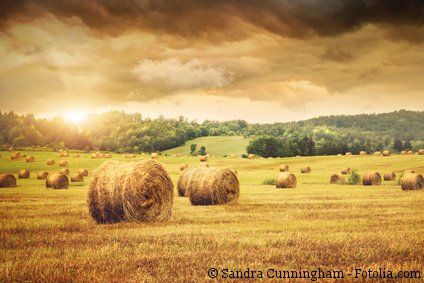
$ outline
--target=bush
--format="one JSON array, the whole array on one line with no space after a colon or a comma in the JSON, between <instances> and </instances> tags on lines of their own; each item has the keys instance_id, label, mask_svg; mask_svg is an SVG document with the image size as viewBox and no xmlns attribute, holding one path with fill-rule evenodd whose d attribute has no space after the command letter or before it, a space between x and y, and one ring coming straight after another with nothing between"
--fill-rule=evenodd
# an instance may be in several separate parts
<instances>
[{"instance_id":1,"label":"bush","mask_svg":"<svg viewBox=\"0 0 424 283\"><path fill-rule=\"evenodd\" d=\"M264 180L262 183L262 185L275 185L275 178L271 178Z\"/></svg>"},{"instance_id":2,"label":"bush","mask_svg":"<svg viewBox=\"0 0 424 283\"><path fill-rule=\"evenodd\" d=\"M354 169L349 176L348 181L347 183L351 185L355 185L360 184L361 180L361 175L359 174L358 173L356 169Z\"/></svg>"},{"instance_id":3,"label":"bush","mask_svg":"<svg viewBox=\"0 0 424 283\"><path fill-rule=\"evenodd\" d=\"M242 158L247 158L249 156L246 154L242 154Z\"/></svg>"}]
</instances>

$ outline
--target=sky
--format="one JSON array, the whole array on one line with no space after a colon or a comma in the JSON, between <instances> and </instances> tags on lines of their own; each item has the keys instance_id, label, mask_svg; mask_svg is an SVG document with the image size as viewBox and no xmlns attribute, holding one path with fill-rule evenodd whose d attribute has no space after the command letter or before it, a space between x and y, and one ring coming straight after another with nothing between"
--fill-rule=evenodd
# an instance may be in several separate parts
<instances>
[{"instance_id":1,"label":"sky","mask_svg":"<svg viewBox=\"0 0 424 283\"><path fill-rule=\"evenodd\" d=\"M171 118L182 116L200 121L207 119L220 120L243 119L250 122L281 122L305 119L322 115L390 112L401 109L424 111L424 0L192 0L62 0L1 0L0 8L0 110L34 114L39 117L67 116L79 119L88 113L99 113L112 110L141 113L145 117L155 118L160 115Z\"/></svg>"}]
</instances>

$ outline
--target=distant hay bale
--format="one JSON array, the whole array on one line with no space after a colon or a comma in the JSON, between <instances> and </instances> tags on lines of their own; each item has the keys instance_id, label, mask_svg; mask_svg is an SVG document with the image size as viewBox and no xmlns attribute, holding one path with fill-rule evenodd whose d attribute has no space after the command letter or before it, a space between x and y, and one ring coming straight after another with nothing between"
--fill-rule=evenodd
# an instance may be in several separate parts
<instances>
[{"instance_id":1,"label":"distant hay bale","mask_svg":"<svg viewBox=\"0 0 424 283\"><path fill-rule=\"evenodd\" d=\"M188 168L190 166L187 164L181 164L179 168L180 168L180 171L182 171Z\"/></svg>"},{"instance_id":2,"label":"distant hay bale","mask_svg":"<svg viewBox=\"0 0 424 283\"><path fill-rule=\"evenodd\" d=\"M69 180L67 176L66 175L58 174L55 174L57 173L49 175L46 179L46 188L61 189L68 189L69 185Z\"/></svg>"},{"instance_id":3,"label":"distant hay bale","mask_svg":"<svg viewBox=\"0 0 424 283\"><path fill-rule=\"evenodd\" d=\"M64 160L62 160L59 162L59 166L64 167L68 165L68 161Z\"/></svg>"},{"instance_id":4,"label":"distant hay bale","mask_svg":"<svg viewBox=\"0 0 424 283\"><path fill-rule=\"evenodd\" d=\"M376 186L381 185L382 180L381 175L377 172L367 172L369 173L365 173L363 177L363 185L366 186Z\"/></svg>"},{"instance_id":5,"label":"distant hay bale","mask_svg":"<svg viewBox=\"0 0 424 283\"><path fill-rule=\"evenodd\" d=\"M204 167L195 168L188 186L188 196L192 205L215 205L236 203L238 201L240 190L240 185L236 174L229 169L208 168Z\"/></svg>"},{"instance_id":6,"label":"distant hay bale","mask_svg":"<svg viewBox=\"0 0 424 283\"><path fill-rule=\"evenodd\" d=\"M10 174L0 174L0 188L15 188L16 186L16 179L14 175Z\"/></svg>"},{"instance_id":7,"label":"distant hay bale","mask_svg":"<svg viewBox=\"0 0 424 283\"><path fill-rule=\"evenodd\" d=\"M349 174L351 172L351 168L349 167L346 168L341 170L341 174Z\"/></svg>"},{"instance_id":8,"label":"distant hay bale","mask_svg":"<svg viewBox=\"0 0 424 283\"><path fill-rule=\"evenodd\" d=\"M77 173L75 174L73 174L70 179L71 182L82 182L84 181L84 177L81 175Z\"/></svg>"},{"instance_id":9,"label":"distant hay bale","mask_svg":"<svg viewBox=\"0 0 424 283\"><path fill-rule=\"evenodd\" d=\"M54 165L55 164L55 160L49 159L46 161L47 166L48 165Z\"/></svg>"},{"instance_id":10,"label":"distant hay bale","mask_svg":"<svg viewBox=\"0 0 424 283\"><path fill-rule=\"evenodd\" d=\"M337 153L337 156L341 156L343 155L339 153L338 155Z\"/></svg>"},{"instance_id":11,"label":"distant hay bale","mask_svg":"<svg viewBox=\"0 0 424 283\"><path fill-rule=\"evenodd\" d=\"M248 154L248 159L254 159L256 157L255 154Z\"/></svg>"},{"instance_id":12,"label":"distant hay bale","mask_svg":"<svg viewBox=\"0 0 424 283\"><path fill-rule=\"evenodd\" d=\"M384 150L382 154L384 156L390 156L391 154L392 153L388 150Z\"/></svg>"},{"instance_id":13,"label":"distant hay bale","mask_svg":"<svg viewBox=\"0 0 424 283\"><path fill-rule=\"evenodd\" d=\"M158 159L159 158L159 154L155 152L151 154L151 159Z\"/></svg>"},{"instance_id":14,"label":"distant hay bale","mask_svg":"<svg viewBox=\"0 0 424 283\"><path fill-rule=\"evenodd\" d=\"M343 184L344 182L344 176L340 174L333 174L330 178L330 184Z\"/></svg>"},{"instance_id":15,"label":"distant hay bale","mask_svg":"<svg viewBox=\"0 0 424 283\"><path fill-rule=\"evenodd\" d=\"M18 174L18 178L21 179L25 179L30 177L30 171L26 169L22 169L20 170L19 170Z\"/></svg>"},{"instance_id":16,"label":"distant hay bale","mask_svg":"<svg viewBox=\"0 0 424 283\"><path fill-rule=\"evenodd\" d=\"M381 151L378 151L374 152L374 155L377 156L381 156Z\"/></svg>"},{"instance_id":17,"label":"distant hay bale","mask_svg":"<svg viewBox=\"0 0 424 283\"><path fill-rule=\"evenodd\" d=\"M352 154L352 152L347 152L346 151L345 156L351 156Z\"/></svg>"},{"instance_id":18,"label":"distant hay bale","mask_svg":"<svg viewBox=\"0 0 424 283\"><path fill-rule=\"evenodd\" d=\"M289 166L287 164L283 164L279 166L279 170L280 172L284 172L289 171Z\"/></svg>"},{"instance_id":19,"label":"distant hay bale","mask_svg":"<svg viewBox=\"0 0 424 283\"><path fill-rule=\"evenodd\" d=\"M359 155L362 156L366 156L367 154L367 152L365 151L360 151Z\"/></svg>"},{"instance_id":20,"label":"distant hay bale","mask_svg":"<svg viewBox=\"0 0 424 283\"><path fill-rule=\"evenodd\" d=\"M401 179L401 186L402 190L416 190L423 189L424 187L424 179L423 175L415 173L409 173L404 175L403 175Z\"/></svg>"},{"instance_id":21,"label":"distant hay bale","mask_svg":"<svg viewBox=\"0 0 424 283\"><path fill-rule=\"evenodd\" d=\"M410 155L414 154L414 152L412 151L407 151L407 154Z\"/></svg>"},{"instance_id":22,"label":"distant hay bale","mask_svg":"<svg viewBox=\"0 0 424 283\"><path fill-rule=\"evenodd\" d=\"M46 171L40 171L37 175L37 179L42 180L46 179L48 176L50 174Z\"/></svg>"},{"instance_id":23,"label":"distant hay bale","mask_svg":"<svg viewBox=\"0 0 424 283\"><path fill-rule=\"evenodd\" d=\"M27 156L26 158L26 162L35 162L35 158L32 156Z\"/></svg>"},{"instance_id":24,"label":"distant hay bale","mask_svg":"<svg viewBox=\"0 0 424 283\"><path fill-rule=\"evenodd\" d=\"M80 155L79 154L75 154L74 157L75 158L80 158Z\"/></svg>"},{"instance_id":25,"label":"distant hay bale","mask_svg":"<svg viewBox=\"0 0 424 283\"><path fill-rule=\"evenodd\" d=\"M67 168L63 168L59 171L59 175L60 174L68 176L70 173L69 169Z\"/></svg>"},{"instance_id":26,"label":"distant hay bale","mask_svg":"<svg viewBox=\"0 0 424 283\"><path fill-rule=\"evenodd\" d=\"M21 153L19 151L16 151L12 152L11 156L11 160L18 160L20 157Z\"/></svg>"},{"instance_id":27,"label":"distant hay bale","mask_svg":"<svg viewBox=\"0 0 424 283\"><path fill-rule=\"evenodd\" d=\"M191 168L182 171L178 180L177 186L178 194L180 197L184 197L188 196L188 192L189 184L194 173L196 168Z\"/></svg>"},{"instance_id":28,"label":"distant hay bale","mask_svg":"<svg viewBox=\"0 0 424 283\"><path fill-rule=\"evenodd\" d=\"M161 222L169 220L172 212L173 198L173 187L172 180L163 166L156 161L148 160L149 161L134 162L130 163L113 161L108 161L104 163L93 172L89 187L88 200L89 213L97 223L113 223L126 220L140 222Z\"/></svg>"},{"instance_id":29,"label":"distant hay bale","mask_svg":"<svg viewBox=\"0 0 424 283\"><path fill-rule=\"evenodd\" d=\"M206 162L208 158L206 155L202 155L201 157L200 155L200 162Z\"/></svg>"},{"instance_id":30,"label":"distant hay bale","mask_svg":"<svg viewBox=\"0 0 424 283\"><path fill-rule=\"evenodd\" d=\"M419 155L424 155L424 149L419 149L418 152Z\"/></svg>"},{"instance_id":31,"label":"distant hay bale","mask_svg":"<svg viewBox=\"0 0 424 283\"><path fill-rule=\"evenodd\" d=\"M104 157L107 158L112 158L112 154L108 153L109 154L105 154Z\"/></svg>"},{"instance_id":32,"label":"distant hay bale","mask_svg":"<svg viewBox=\"0 0 424 283\"><path fill-rule=\"evenodd\" d=\"M387 172L389 173L385 173L383 177L384 180L387 181L391 181L396 179L396 175L395 172Z\"/></svg>"},{"instance_id":33,"label":"distant hay bale","mask_svg":"<svg viewBox=\"0 0 424 283\"><path fill-rule=\"evenodd\" d=\"M85 176L85 177L89 175L89 173L87 169L79 169L78 172L79 175L84 176Z\"/></svg>"},{"instance_id":34,"label":"distant hay bale","mask_svg":"<svg viewBox=\"0 0 424 283\"><path fill-rule=\"evenodd\" d=\"M296 188L297 184L297 180L294 174L287 172L280 172L277 176L275 180L276 189L277 188Z\"/></svg>"},{"instance_id":35,"label":"distant hay bale","mask_svg":"<svg viewBox=\"0 0 424 283\"><path fill-rule=\"evenodd\" d=\"M91 154L91 159L97 159L98 158L97 154L93 153L95 154Z\"/></svg>"},{"instance_id":36,"label":"distant hay bale","mask_svg":"<svg viewBox=\"0 0 424 283\"><path fill-rule=\"evenodd\" d=\"M311 168L308 166L304 167L301 168L301 173L311 173Z\"/></svg>"},{"instance_id":37,"label":"distant hay bale","mask_svg":"<svg viewBox=\"0 0 424 283\"><path fill-rule=\"evenodd\" d=\"M402 155L406 155L407 153L407 151L403 150L399 153Z\"/></svg>"}]
</instances>

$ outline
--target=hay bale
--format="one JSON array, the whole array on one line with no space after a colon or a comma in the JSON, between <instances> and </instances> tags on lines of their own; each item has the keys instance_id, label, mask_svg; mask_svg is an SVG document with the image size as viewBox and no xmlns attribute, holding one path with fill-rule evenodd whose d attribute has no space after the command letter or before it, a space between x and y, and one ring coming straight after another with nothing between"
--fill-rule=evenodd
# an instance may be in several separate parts
<instances>
[{"instance_id":1,"label":"hay bale","mask_svg":"<svg viewBox=\"0 0 424 283\"><path fill-rule=\"evenodd\" d=\"M240 189L240 185L237 177L235 173L229 169L208 168L204 167L195 168L188 186L188 196L192 205L214 205L235 203L238 201Z\"/></svg>"},{"instance_id":2,"label":"hay bale","mask_svg":"<svg viewBox=\"0 0 424 283\"><path fill-rule=\"evenodd\" d=\"M388 150L384 150L382 154L384 156L390 156L391 154L392 153Z\"/></svg>"},{"instance_id":3,"label":"hay bale","mask_svg":"<svg viewBox=\"0 0 424 283\"><path fill-rule=\"evenodd\" d=\"M97 159L98 158L97 154L93 153L92 155L91 153L91 159Z\"/></svg>"},{"instance_id":4,"label":"hay bale","mask_svg":"<svg viewBox=\"0 0 424 283\"><path fill-rule=\"evenodd\" d=\"M84 177L85 175L85 177L89 175L89 173L87 169L79 169L78 172L78 174Z\"/></svg>"},{"instance_id":5,"label":"hay bale","mask_svg":"<svg viewBox=\"0 0 424 283\"><path fill-rule=\"evenodd\" d=\"M25 179L30 177L30 171L26 169L22 169L20 170L19 170L18 174L18 178L21 179Z\"/></svg>"},{"instance_id":6,"label":"hay bale","mask_svg":"<svg viewBox=\"0 0 424 283\"><path fill-rule=\"evenodd\" d=\"M338 155L337 153L337 156L341 156L343 155L339 153Z\"/></svg>"},{"instance_id":7,"label":"hay bale","mask_svg":"<svg viewBox=\"0 0 424 283\"><path fill-rule=\"evenodd\" d=\"M50 174L46 171L40 171L37 175L37 179L42 180L46 179L48 176Z\"/></svg>"},{"instance_id":8,"label":"hay bale","mask_svg":"<svg viewBox=\"0 0 424 283\"><path fill-rule=\"evenodd\" d=\"M60 170L59 173L59 174L68 176L70 173L69 169L68 168L64 168Z\"/></svg>"},{"instance_id":9,"label":"hay bale","mask_svg":"<svg viewBox=\"0 0 424 283\"><path fill-rule=\"evenodd\" d=\"M418 155L424 155L424 149L419 149L418 151Z\"/></svg>"},{"instance_id":10,"label":"hay bale","mask_svg":"<svg viewBox=\"0 0 424 283\"><path fill-rule=\"evenodd\" d=\"M424 187L424 178L421 174L415 173L409 173L404 175L403 175L401 179L401 186L402 190L414 190L423 189Z\"/></svg>"},{"instance_id":11,"label":"hay bale","mask_svg":"<svg viewBox=\"0 0 424 283\"><path fill-rule=\"evenodd\" d=\"M105 154L104 157L107 158L112 158L112 154L108 153L109 154Z\"/></svg>"},{"instance_id":12,"label":"hay bale","mask_svg":"<svg viewBox=\"0 0 424 283\"><path fill-rule=\"evenodd\" d=\"M206 162L208 158L207 156L204 155L200 156L200 160L199 158L200 162Z\"/></svg>"},{"instance_id":13,"label":"hay bale","mask_svg":"<svg viewBox=\"0 0 424 283\"><path fill-rule=\"evenodd\" d=\"M287 164L283 164L279 166L279 171L281 172L285 172L289 171L289 166Z\"/></svg>"},{"instance_id":14,"label":"hay bale","mask_svg":"<svg viewBox=\"0 0 424 283\"><path fill-rule=\"evenodd\" d=\"M412 151L407 151L408 156L409 155L413 155L415 153Z\"/></svg>"},{"instance_id":15,"label":"hay bale","mask_svg":"<svg viewBox=\"0 0 424 283\"><path fill-rule=\"evenodd\" d=\"M403 150L399 153L402 155L406 155L407 153L407 151Z\"/></svg>"},{"instance_id":16,"label":"hay bale","mask_svg":"<svg viewBox=\"0 0 424 283\"><path fill-rule=\"evenodd\" d=\"M62 160L59 162L59 166L64 167L68 165L68 161L64 160Z\"/></svg>"},{"instance_id":17,"label":"hay bale","mask_svg":"<svg viewBox=\"0 0 424 283\"><path fill-rule=\"evenodd\" d=\"M16 151L12 152L11 156L11 160L18 160L20 157L21 153L19 151Z\"/></svg>"},{"instance_id":18,"label":"hay bale","mask_svg":"<svg viewBox=\"0 0 424 283\"><path fill-rule=\"evenodd\" d=\"M311 173L311 168L308 166L304 167L301 168L301 173Z\"/></svg>"},{"instance_id":19,"label":"hay bale","mask_svg":"<svg viewBox=\"0 0 424 283\"><path fill-rule=\"evenodd\" d=\"M54 165L55 164L55 160L49 159L46 161L47 166L48 165Z\"/></svg>"},{"instance_id":20,"label":"hay bale","mask_svg":"<svg viewBox=\"0 0 424 283\"><path fill-rule=\"evenodd\" d=\"M71 182L82 182L84 181L83 176L77 173L75 174L73 174L70 179Z\"/></svg>"},{"instance_id":21,"label":"hay bale","mask_svg":"<svg viewBox=\"0 0 424 283\"><path fill-rule=\"evenodd\" d=\"M180 168L180 171L182 171L188 168L190 166L187 164L181 164L179 168Z\"/></svg>"},{"instance_id":22,"label":"hay bale","mask_svg":"<svg viewBox=\"0 0 424 283\"><path fill-rule=\"evenodd\" d=\"M351 168L349 167L346 168L341 170L341 174L349 174L351 172Z\"/></svg>"},{"instance_id":23,"label":"hay bale","mask_svg":"<svg viewBox=\"0 0 424 283\"><path fill-rule=\"evenodd\" d=\"M189 184L193 175L194 171L195 173L195 168L189 168L191 169L184 170L182 171L178 180L177 186L178 194L179 196L184 197L188 196L188 192Z\"/></svg>"},{"instance_id":24,"label":"hay bale","mask_svg":"<svg viewBox=\"0 0 424 283\"><path fill-rule=\"evenodd\" d=\"M151 159L158 159L159 158L159 154L155 152L153 153L151 153Z\"/></svg>"},{"instance_id":25,"label":"hay bale","mask_svg":"<svg viewBox=\"0 0 424 283\"><path fill-rule=\"evenodd\" d=\"M16 178L11 174L0 174L0 188L15 188L16 186Z\"/></svg>"},{"instance_id":26,"label":"hay bale","mask_svg":"<svg viewBox=\"0 0 424 283\"><path fill-rule=\"evenodd\" d=\"M362 156L366 156L367 154L367 152L365 151L360 151L359 155Z\"/></svg>"},{"instance_id":27,"label":"hay bale","mask_svg":"<svg viewBox=\"0 0 424 283\"><path fill-rule=\"evenodd\" d=\"M256 157L255 154L248 154L248 159L254 159Z\"/></svg>"},{"instance_id":28,"label":"hay bale","mask_svg":"<svg viewBox=\"0 0 424 283\"><path fill-rule=\"evenodd\" d=\"M26 162L35 162L35 158L32 156L27 156L26 158Z\"/></svg>"},{"instance_id":29,"label":"hay bale","mask_svg":"<svg viewBox=\"0 0 424 283\"><path fill-rule=\"evenodd\" d=\"M49 175L46 179L46 188L61 189L68 189L69 185L69 180L67 176L66 175L58 174L55 174L57 173Z\"/></svg>"},{"instance_id":30,"label":"hay bale","mask_svg":"<svg viewBox=\"0 0 424 283\"><path fill-rule=\"evenodd\" d=\"M200 165L200 167L204 167L208 168L211 166L209 164L205 162L201 162Z\"/></svg>"},{"instance_id":31,"label":"hay bale","mask_svg":"<svg viewBox=\"0 0 424 283\"><path fill-rule=\"evenodd\" d=\"M416 173L415 170L406 170L402 173L405 174L412 173Z\"/></svg>"},{"instance_id":32,"label":"hay bale","mask_svg":"<svg viewBox=\"0 0 424 283\"><path fill-rule=\"evenodd\" d=\"M75 154L74 157L75 158L80 158L80 155L79 154Z\"/></svg>"},{"instance_id":33,"label":"hay bale","mask_svg":"<svg viewBox=\"0 0 424 283\"><path fill-rule=\"evenodd\" d=\"M383 177L384 180L387 181L391 181L396 179L396 175L395 172L387 172L389 173L385 173Z\"/></svg>"},{"instance_id":34,"label":"hay bale","mask_svg":"<svg viewBox=\"0 0 424 283\"><path fill-rule=\"evenodd\" d=\"M381 151L378 151L374 152L374 155L377 156L381 156Z\"/></svg>"},{"instance_id":35,"label":"hay bale","mask_svg":"<svg viewBox=\"0 0 424 283\"><path fill-rule=\"evenodd\" d=\"M278 174L275 180L276 189L277 188L296 188L297 182L297 180L294 174L287 172L282 172Z\"/></svg>"},{"instance_id":36,"label":"hay bale","mask_svg":"<svg viewBox=\"0 0 424 283\"><path fill-rule=\"evenodd\" d=\"M344 182L344 176L340 174L333 174L330 178L330 184L343 184Z\"/></svg>"},{"instance_id":37,"label":"hay bale","mask_svg":"<svg viewBox=\"0 0 424 283\"><path fill-rule=\"evenodd\" d=\"M172 180L163 166L159 163L152 160L147 161L135 162L130 163L113 161L108 161L104 163L93 172L89 187L88 200L88 204L90 215L95 219L97 223L113 223L125 220L140 222L160 222L169 220L171 216L173 201L173 187Z\"/></svg>"},{"instance_id":38,"label":"hay bale","mask_svg":"<svg viewBox=\"0 0 424 283\"><path fill-rule=\"evenodd\" d=\"M369 173L365 173L363 177L363 185L366 186L376 186L381 185L381 181L382 181L381 175L377 172L367 172Z\"/></svg>"},{"instance_id":39,"label":"hay bale","mask_svg":"<svg viewBox=\"0 0 424 283\"><path fill-rule=\"evenodd\" d=\"M347 152L346 151L345 156L352 156L352 153L351 152Z\"/></svg>"}]
</instances>

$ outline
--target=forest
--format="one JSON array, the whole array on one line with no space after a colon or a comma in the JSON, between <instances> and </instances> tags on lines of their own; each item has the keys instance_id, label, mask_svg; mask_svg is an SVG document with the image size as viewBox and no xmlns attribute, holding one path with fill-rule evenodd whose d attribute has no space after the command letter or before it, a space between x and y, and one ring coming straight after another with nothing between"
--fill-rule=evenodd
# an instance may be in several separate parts
<instances>
[{"instance_id":1,"label":"forest","mask_svg":"<svg viewBox=\"0 0 424 283\"><path fill-rule=\"evenodd\" d=\"M221 121L206 120L201 123L189 120L181 116L176 119L168 119L161 116L155 119L145 118L139 113L132 114L116 111L89 115L82 124L67 123L63 118L40 119L31 114L22 115L12 112L0 112L0 149L31 147L53 149L98 150L116 152L158 152L182 145L197 137L214 136L236 136L254 137L245 152L267 157L305 155L328 155L349 152L356 154L362 150L369 152L386 149L397 151L407 149L416 150L424 147L424 112L400 110L391 113L373 114L325 116L302 121L264 124L251 124L243 120Z\"/></svg>"}]
</instances>

